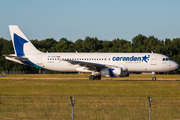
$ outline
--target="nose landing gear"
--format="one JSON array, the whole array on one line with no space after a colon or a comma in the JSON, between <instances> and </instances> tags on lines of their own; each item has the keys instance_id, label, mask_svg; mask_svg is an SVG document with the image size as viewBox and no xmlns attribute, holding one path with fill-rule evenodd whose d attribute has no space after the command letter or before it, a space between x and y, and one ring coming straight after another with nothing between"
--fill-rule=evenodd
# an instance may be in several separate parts
<instances>
[{"instance_id":1,"label":"nose landing gear","mask_svg":"<svg viewBox=\"0 0 180 120\"><path fill-rule=\"evenodd\" d=\"M156 81L155 72L152 72L152 80L155 81Z\"/></svg>"}]
</instances>

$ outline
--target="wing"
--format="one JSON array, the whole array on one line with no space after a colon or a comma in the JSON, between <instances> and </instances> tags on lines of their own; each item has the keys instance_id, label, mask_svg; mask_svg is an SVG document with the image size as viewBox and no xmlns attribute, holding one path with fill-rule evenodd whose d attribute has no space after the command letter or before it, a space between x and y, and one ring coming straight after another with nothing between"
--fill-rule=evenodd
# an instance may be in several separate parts
<instances>
[{"instance_id":1,"label":"wing","mask_svg":"<svg viewBox=\"0 0 180 120\"><path fill-rule=\"evenodd\" d=\"M79 61L69 60L63 60L66 61L74 65L78 65L77 64L83 67L87 67L89 71L90 70L95 70L99 71L104 68L115 67L114 65L108 65L96 63L86 62Z\"/></svg>"}]
</instances>

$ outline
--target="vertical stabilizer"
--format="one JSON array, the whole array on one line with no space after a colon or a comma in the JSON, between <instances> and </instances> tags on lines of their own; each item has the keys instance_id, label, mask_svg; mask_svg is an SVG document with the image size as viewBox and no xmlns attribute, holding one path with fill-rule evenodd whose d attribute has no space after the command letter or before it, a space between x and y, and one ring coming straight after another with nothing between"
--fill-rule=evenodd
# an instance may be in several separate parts
<instances>
[{"instance_id":1,"label":"vertical stabilizer","mask_svg":"<svg viewBox=\"0 0 180 120\"><path fill-rule=\"evenodd\" d=\"M29 40L25 35L19 28L17 25L9 25L9 28L12 41L15 53L18 57L21 57L26 55L30 53L41 53L40 51L35 48L35 47Z\"/></svg>"}]
</instances>

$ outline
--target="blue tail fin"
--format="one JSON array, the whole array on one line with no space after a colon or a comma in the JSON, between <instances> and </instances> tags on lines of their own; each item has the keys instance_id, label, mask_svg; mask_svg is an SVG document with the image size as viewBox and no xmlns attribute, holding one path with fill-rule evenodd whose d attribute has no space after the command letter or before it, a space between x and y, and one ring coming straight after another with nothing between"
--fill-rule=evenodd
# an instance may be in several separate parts
<instances>
[{"instance_id":1,"label":"blue tail fin","mask_svg":"<svg viewBox=\"0 0 180 120\"><path fill-rule=\"evenodd\" d=\"M9 25L9 28L12 40L15 53L18 57L21 57L26 55L27 54L35 53L39 53L41 52L34 47L34 46L24 34L19 28L17 25Z\"/></svg>"}]
</instances>

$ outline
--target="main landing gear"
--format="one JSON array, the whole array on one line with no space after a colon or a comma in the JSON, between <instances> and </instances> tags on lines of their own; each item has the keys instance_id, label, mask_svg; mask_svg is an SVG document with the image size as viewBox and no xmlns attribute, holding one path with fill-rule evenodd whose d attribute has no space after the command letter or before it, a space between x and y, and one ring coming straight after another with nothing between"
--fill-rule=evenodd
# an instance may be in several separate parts
<instances>
[{"instance_id":1,"label":"main landing gear","mask_svg":"<svg viewBox=\"0 0 180 120\"><path fill-rule=\"evenodd\" d=\"M155 81L156 81L155 72L152 72L152 80Z\"/></svg>"},{"instance_id":2,"label":"main landing gear","mask_svg":"<svg viewBox=\"0 0 180 120\"><path fill-rule=\"evenodd\" d=\"M89 80L101 80L101 76L99 75L93 76L95 75L90 75L89 78Z\"/></svg>"}]
</instances>

